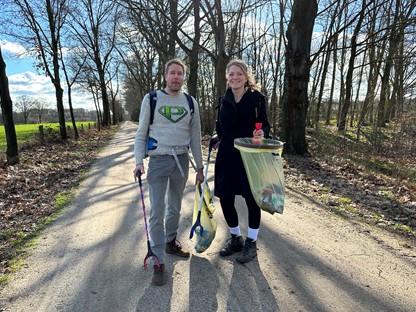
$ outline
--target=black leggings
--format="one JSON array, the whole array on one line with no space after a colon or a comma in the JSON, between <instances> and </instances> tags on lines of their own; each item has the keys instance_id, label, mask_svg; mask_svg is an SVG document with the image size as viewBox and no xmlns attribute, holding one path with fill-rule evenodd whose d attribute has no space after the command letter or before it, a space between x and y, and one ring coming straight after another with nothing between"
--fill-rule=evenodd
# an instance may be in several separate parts
<instances>
[{"instance_id":1,"label":"black leggings","mask_svg":"<svg viewBox=\"0 0 416 312\"><path fill-rule=\"evenodd\" d=\"M223 214L228 226L231 228L239 226L238 215L235 206L235 196L230 196L228 197L220 197L220 203L222 208ZM257 229L260 227L261 215L261 211L255 200L253 196L249 196L248 198L245 198L246 204L248 208L248 226L253 229Z\"/></svg>"}]
</instances>

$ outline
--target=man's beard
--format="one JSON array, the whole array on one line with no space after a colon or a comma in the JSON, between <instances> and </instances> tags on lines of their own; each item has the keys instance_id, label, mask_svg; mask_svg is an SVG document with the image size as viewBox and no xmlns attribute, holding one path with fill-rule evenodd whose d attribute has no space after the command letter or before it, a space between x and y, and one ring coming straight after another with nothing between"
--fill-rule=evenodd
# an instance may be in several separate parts
<instances>
[{"instance_id":1,"label":"man's beard","mask_svg":"<svg viewBox=\"0 0 416 312\"><path fill-rule=\"evenodd\" d=\"M170 86L170 90L176 92L180 91L181 89L181 84L177 83L172 83Z\"/></svg>"}]
</instances>

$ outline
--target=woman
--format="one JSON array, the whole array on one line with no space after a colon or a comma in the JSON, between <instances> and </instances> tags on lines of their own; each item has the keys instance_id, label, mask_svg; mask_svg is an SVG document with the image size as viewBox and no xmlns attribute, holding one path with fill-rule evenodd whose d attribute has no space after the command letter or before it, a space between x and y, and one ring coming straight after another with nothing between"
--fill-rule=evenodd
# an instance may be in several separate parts
<instances>
[{"instance_id":1,"label":"woman","mask_svg":"<svg viewBox=\"0 0 416 312\"><path fill-rule=\"evenodd\" d=\"M220 256L229 256L235 253L240 252L236 259L239 263L247 263L257 256L256 240L258 235L261 217L261 211L254 198L251 191L240 153L234 146L234 138L253 137L258 140L268 137L270 129L266 111L265 96L260 93L259 88L245 63L241 60L232 60L226 68L227 89L224 96L219 101L215 140L220 139L215 166L215 195L220 198L221 207L231 235L224 247L220 252ZM244 241L241 234L237 212L235 206L235 195L243 195L248 209L248 231L246 240ZM256 130L254 125L258 122L262 124L262 129Z\"/></svg>"}]
</instances>

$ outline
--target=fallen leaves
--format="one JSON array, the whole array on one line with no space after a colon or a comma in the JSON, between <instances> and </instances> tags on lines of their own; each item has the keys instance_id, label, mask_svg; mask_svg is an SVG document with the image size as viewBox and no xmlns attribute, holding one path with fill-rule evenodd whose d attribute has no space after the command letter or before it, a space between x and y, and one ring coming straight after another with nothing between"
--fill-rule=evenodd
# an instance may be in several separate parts
<instances>
[{"instance_id":1,"label":"fallen leaves","mask_svg":"<svg viewBox=\"0 0 416 312\"><path fill-rule=\"evenodd\" d=\"M3 163L0 167L0 262L0 274L7 270L16 239L21 238L34 232L45 217L51 215L54 211L54 199L57 194L73 187L78 183L82 172L87 169L91 162L96 156L99 148L105 144L111 135L112 129L103 129L99 131L93 129L82 134L77 141L70 139L63 143L52 142L41 145L33 145L20 150L20 163L13 166L8 166Z\"/></svg>"},{"instance_id":2,"label":"fallen leaves","mask_svg":"<svg viewBox=\"0 0 416 312\"><path fill-rule=\"evenodd\" d=\"M323 159L290 156L285 159L285 177L287 185L313 197L331 209L350 217L358 217L368 222L384 226L389 225L391 230L404 236L414 239L416 230L416 205L414 184L410 181L396 179L371 171L347 161L342 161L340 157L334 162ZM345 198L351 202L346 203Z\"/></svg>"}]
</instances>

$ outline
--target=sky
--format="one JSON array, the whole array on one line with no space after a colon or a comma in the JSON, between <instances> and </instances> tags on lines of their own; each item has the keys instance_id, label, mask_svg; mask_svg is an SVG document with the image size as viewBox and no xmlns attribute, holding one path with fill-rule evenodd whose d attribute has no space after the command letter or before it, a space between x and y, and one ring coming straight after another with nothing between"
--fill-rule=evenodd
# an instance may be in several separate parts
<instances>
[{"instance_id":1,"label":"sky","mask_svg":"<svg viewBox=\"0 0 416 312\"><path fill-rule=\"evenodd\" d=\"M8 78L10 94L13 102L15 102L19 96L25 95L29 96L33 96L46 99L49 108L56 108L56 102L55 89L49 77L45 75L39 74L36 70L34 65L35 59L28 54L24 47L16 43L2 39L0 39L2 54L6 64L6 74ZM73 90L72 97L73 108L83 108L89 110L95 110L93 99L88 93L74 92ZM64 82L64 77L62 77L62 86L64 89L64 105L65 109L69 109L66 92L67 92L66 86Z\"/></svg>"}]
</instances>

